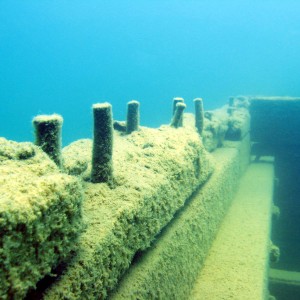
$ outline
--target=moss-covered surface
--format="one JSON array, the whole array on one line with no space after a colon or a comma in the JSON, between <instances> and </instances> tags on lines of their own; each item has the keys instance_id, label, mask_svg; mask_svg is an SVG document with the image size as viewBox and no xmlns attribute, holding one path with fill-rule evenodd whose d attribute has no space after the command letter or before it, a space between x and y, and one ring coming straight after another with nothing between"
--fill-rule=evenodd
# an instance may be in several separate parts
<instances>
[{"instance_id":1,"label":"moss-covered surface","mask_svg":"<svg viewBox=\"0 0 300 300\"><path fill-rule=\"evenodd\" d=\"M68 175L61 174L56 166L45 153L31 143L17 143L0 138L0 284L0 299L22 299L28 290L35 287L37 281L50 272L53 267L66 258L75 247L75 241L81 227L81 213L82 191L81 185L77 179Z\"/></svg>"},{"instance_id":2,"label":"moss-covered surface","mask_svg":"<svg viewBox=\"0 0 300 300\"><path fill-rule=\"evenodd\" d=\"M222 108L210 111L206 111L204 114L204 126L203 130L201 134L204 146L207 151L212 152L217 148L224 146L225 141L239 141L243 139L250 131L250 117L248 107L249 106L240 101L236 100L234 107L223 106ZM184 123L191 127L194 126L195 122L194 115L188 113L184 115ZM228 110L232 110L229 115Z\"/></svg>"},{"instance_id":3,"label":"moss-covered surface","mask_svg":"<svg viewBox=\"0 0 300 300\"><path fill-rule=\"evenodd\" d=\"M249 133L245 135L242 141L244 142L236 141L230 141L226 140L224 143L224 147L233 148L237 148L239 152L239 156L238 156L240 172L241 175L246 171L249 165L250 161L251 146L250 139L250 135Z\"/></svg>"},{"instance_id":4,"label":"moss-covered surface","mask_svg":"<svg viewBox=\"0 0 300 300\"><path fill-rule=\"evenodd\" d=\"M128 272L124 275L116 290L110 295L109 299L187 299L199 271L202 266L222 220L230 204L239 182L241 154L239 147L245 147L242 143L249 143L249 139L236 144L237 148L221 148L212 153L216 163L216 167L214 172L208 181L195 193L167 227L163 231L157 240L149 250L141 254L132 265Z\"/></svg>"},{"instance_id":5,"label":"moss-covered surface","mask_svg":"<svg viewBox=\"0 0 300 300\"><path fill-rule=\"evenodd\" d=\"M229 118L226 107L222 107L224 108L212 111L205 112L204 117L203 131L202 131L201 135L204 147L207 151L212 152L217 148L223 146L225 135L228 128L228 122ZM195 118L193 114L189 113L184 113L184 123L186 127L195 128Z\"/></svg>"},{"instance_id":6,"label":"moss-covered surface","mask_svg":"<svg viewBox=\"0 0 300 300\"><path fill-rule=\"evenodd\" d=\"M208 299L214 300L225 299L255 299L259 300L268 299L268 281L267 277L269 262L271 216L274 174L274 168L271 160L250 165L242 179L237 193L214 242L205 263L205 267L201 271L189 299L193 300Z\"/></svg>"},{"instance_id":7,"label":"moss-covered surface","mask_svg":"<svg viewBox=\"0 0 300 300\"><path fill-rule=\"evenodd\" d=\"M63 168L64 172L69 173L67 174L78 176L84 179L89 179L91 172L92 148L92 139L82 139L73 143L66 147L62 149L63 159Z\"/></svg>"},{"instance_id":8,"label":"moss-covered surface","mask_svg":"<svg viewBox=\"0 0 300 300\"><path fill-rule=\"evenodd\" d=\"M227 113L227 107L222 107L224 108L218 109L213 111L205 112L204 117L205 115L204 122L204 129L202 133L203 141L205 148L210 152L214 151L218 147L222 147L228 127L229 116Z\"/></svg>"},{"instance_id":9,"label":"moss-covered surface","mask_svg":"<svg viewBox=\"0 0 300 300\"><path fill-rule=\"evenodd\" d=\"M247 108L236 108L229 117L228 122L228 129L226 133L225 138L228 140L238 141L242 139L245 135L249 133L250 129L250 116L249 112Z\"/></svg>"},{"instance_id":10,"label":"moss-covered surface","mask_svg":"<svg viewBox=\"0 0 300 300\"><path fill-rule=\"evenodd\" d=\"M209 155L204 148L198 135L193 128L183 128L175 129L167 126L157 129L142 128L130 135L122 136L115 133L113 158L114 170L114 188L109 188L107 184L101 183L97 184L85 183L85 200L83 204L83 219L86 225L86 230L81 236L79 242L79 250L76 256L58 279L45 293L44 299L101 299L106 297L108 292L115 287L120 277L129 267L133 257L137 251L147 248L161 230L173 217L175 213L195 191L202 184L207 180L213 170L213 164ZM64 151L64 161L70 172L77 167L76 156L68 157L67 153L78 153L77 159L83 167L82 170L89 169L89 164L91 152L91 144L89 140L76 142ZM80 175L85 179L89 174L84 172ZM80 151L81 148L89 149L89 151Z\"/></svg>"}]
</instances>

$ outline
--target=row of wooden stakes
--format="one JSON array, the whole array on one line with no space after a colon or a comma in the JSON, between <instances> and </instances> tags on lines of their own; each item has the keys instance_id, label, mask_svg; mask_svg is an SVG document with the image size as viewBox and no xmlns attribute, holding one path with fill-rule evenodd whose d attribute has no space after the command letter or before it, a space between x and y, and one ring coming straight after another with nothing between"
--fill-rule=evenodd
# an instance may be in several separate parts
<instances>
[{"instance_id":1,"label":"row of wooden stakes","mask_svg":"<svg viewBox=\"0 0 300 300\"><path fill-rule=\"evenodd\" d=\"M92 168L91 177L92 183L99 183L104 182L109 183L113 183L113 166L112 162L113 144L113 130L114 124L112 116L112 105L106 102L104 103L97 103L92 106L94 123L93 132ZM48 154L51 159L62 169L61 140L61 135L63 120L62 116L55 114L51 115L39 115L33 118L33 122L35 137L35 144ZM126 134L130 134L135 131L139 130L140 116L139 109L140 103L134 100L127 103L127 115L126 124L124 130ZM176 128L181 127L183 120L183 113L186 106L183 98L177 97L173 99L173 115L170 126ZM203 102L202 98L194 98L195 112L195 126L200 136L203 130L204 118Z\"/></svg>"}]
</instances>

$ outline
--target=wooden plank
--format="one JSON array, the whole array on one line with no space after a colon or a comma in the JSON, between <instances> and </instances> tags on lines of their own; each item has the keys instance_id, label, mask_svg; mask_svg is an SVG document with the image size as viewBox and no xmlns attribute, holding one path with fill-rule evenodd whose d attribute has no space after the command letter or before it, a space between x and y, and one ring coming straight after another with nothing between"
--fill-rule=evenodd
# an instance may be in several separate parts
<instances>
[{"instance_id":1,"label":"wooden plank","mask_svg":"<svg viewBox=\"0 0 300 300\"><path fill-rule=\"evenodd\" d=\"M282 284L295 286L300 286L300 272L296 272L283 270L275 269L270 269L269 272L269 279L271 281L269 282Z\"/></svg>"},{"instance_id":2,"label":"wooden plank","mask_svg":"<svg viewBox=\"0 0 300 300\"><path fill-rule=\"evenodd\" d=\"M235 198L229 211L225 218L206 260L204 266L199 275L189 300L195 300L208 299L212 300L227 299L240 299L259 300L264 299L267 294L267 283L268 257L271 210L273 186L273 164L269 162L262 162L251 164L241 180L240 186Z\"/></svg>"}]
</instances>

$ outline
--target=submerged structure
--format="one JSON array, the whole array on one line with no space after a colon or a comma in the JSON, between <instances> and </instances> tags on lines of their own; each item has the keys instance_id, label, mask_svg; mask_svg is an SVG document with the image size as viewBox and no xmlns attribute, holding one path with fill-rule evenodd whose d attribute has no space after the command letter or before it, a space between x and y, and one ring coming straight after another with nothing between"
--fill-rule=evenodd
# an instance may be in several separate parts
<instances>
[{"instance_id":1,"label":"submerged structure","mask_svg":"<svg viewBox=\"0 0 300 300\"><path fill-rule=\"evenodd\" d=\"M79 140L61 149L61 136L62 116L38 116L33 121L36 131L36 143L18 143L0 138L0 299L269 299L269 289L274 296L299 281L286 280L291 272L275 266L279 258L279 249L284 243L280 228L286 221L275 220L272 233L273 244L270 240L272 214L278 216L279 209L272 204L274 200L279 207L290 207L286 202L286 181L292 190L296 185L293 171L286 176L285 168L299 170L300 159L295 149L299 140L297 131L290 132L290 124L298 128L300 98L232 97L227 105L215 111L204 111L202 98L194 99L195 113L184 113L184 98L174 98L171 124L155 129L139 126L139 101L128 102L127 122L113 121L110 103L94 104L94 139ZM289 159L292 154L293 164Z\"/></svg>"}]
</instances>

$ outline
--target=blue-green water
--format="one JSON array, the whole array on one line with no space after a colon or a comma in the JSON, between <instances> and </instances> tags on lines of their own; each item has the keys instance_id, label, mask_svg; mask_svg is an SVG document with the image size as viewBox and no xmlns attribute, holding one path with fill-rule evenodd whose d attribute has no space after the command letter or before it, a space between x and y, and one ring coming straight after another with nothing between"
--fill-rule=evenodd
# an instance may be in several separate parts
<instances>
[{"instance_id":1,"label":"blue-green water","mask_svg":"<svg viewBox=\"0 0 300 300\"><path fill-rule=\"evenodd\" d=\"M0 135L17 141L32 140L31 118L37 114L61 113L64 117L63 138L65 144L79 138L92 136L91 105L96 102L110 101L113 105L115 119L125 119L126 102L135 99L141 101L141 123L150 127L169 122L171 113L171 99L175 96L184 97L191 111L193 97L204 97L206 109L219 107L227 101L228 96L237 94L300 95L300 56L300 1L176 1L142 1L111 0L107 1L63 1L29 0L25 1L1 0L0 5L0 120Z\"/></svg>"}]
</instances>

